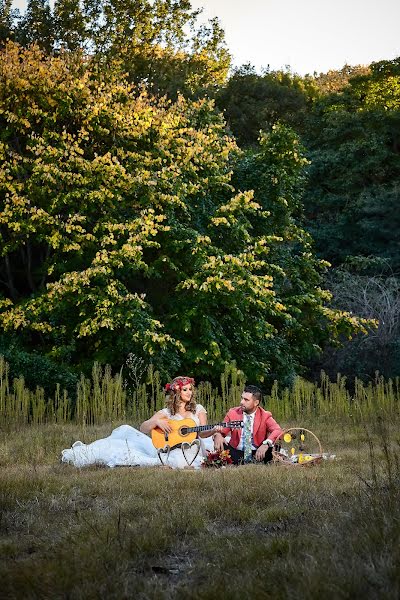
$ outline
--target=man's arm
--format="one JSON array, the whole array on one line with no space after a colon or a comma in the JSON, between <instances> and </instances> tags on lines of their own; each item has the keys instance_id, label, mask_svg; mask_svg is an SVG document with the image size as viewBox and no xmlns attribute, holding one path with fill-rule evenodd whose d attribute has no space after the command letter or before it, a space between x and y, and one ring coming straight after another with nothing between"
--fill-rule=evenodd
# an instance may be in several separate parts
<instances>
[{"instance_id":1,"label":"man's arm","mask_svg":"<svg viewBox=\"0 0 400 600\"><path fill-rule=\"evenodd\" d=\"M266 433L267 437L259 447L257 448L255 457L257 461L262 461L269 449L274 446L275 440L279 437L283 430L279 425L273 418L271 413L269 413L267 418L266 425Z\"/></svg>"},{"instance_id":2,"label":"man's arm","mask_svg":"<svg viewBox=\"0 0 400 600\"><path fill-rule=\"evenodd\" d=\"M213 435L214 447L216 451L220 451L224 450L225 437L231 431L230 428L218 426L214 429L219 430ZM226 423L232 421L228 412L225 417L223 421Z\"/></svg>"},{"instance_id":3,"label":"man's arm","mask_svg":"<svg viewBox=\"0 0 400 600\"><path fill-rule=\"evenodd\" d=\"M266 423L267 435L267 440L272 441L272 446L276 439L280 436L283 431L279 424L273 418L271 413L269 413L269 416Z\"/></svg>"},{"instance_id":4,"label":"man's arm","mask_svg":"<svg viewBox=\"0 0 400 600\"><path fill-rule=\"evenodd\" d=\"M255 457L257 461L261 461L264 460L265 456L269 449L273 447L273 442L269 439L268 438L257 448L256 452Z\"/></svg>"}]
</instances>

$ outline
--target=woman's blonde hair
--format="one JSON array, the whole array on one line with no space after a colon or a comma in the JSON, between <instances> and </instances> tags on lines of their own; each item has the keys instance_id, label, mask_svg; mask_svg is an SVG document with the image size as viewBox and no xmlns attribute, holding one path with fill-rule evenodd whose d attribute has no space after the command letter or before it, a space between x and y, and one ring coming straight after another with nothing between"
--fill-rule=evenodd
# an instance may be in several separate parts
<instances>
[{"instance_id":1,"label":"woman's blonde hair","mask_svg":"<svg viewBox=\"0 0 400 600\"><path fill-rule=\"evenodd\" d=\"M195 382L193 378L181 376L177 376L171 383L169 383L165 386L166 394L166 408L170 411L171 415L175 415L178 411L181 400L181 390L183 386L190 384L192 385L193 394L190 400L186 405L186 410L191 412L194 414L196 410L195 391Z\"/></svg>"}]
</instances>

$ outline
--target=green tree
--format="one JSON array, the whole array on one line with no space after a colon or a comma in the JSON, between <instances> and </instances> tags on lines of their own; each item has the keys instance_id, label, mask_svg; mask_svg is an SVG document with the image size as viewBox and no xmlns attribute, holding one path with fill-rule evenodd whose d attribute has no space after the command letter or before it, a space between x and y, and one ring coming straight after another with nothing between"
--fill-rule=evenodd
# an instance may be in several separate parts
<instances>
[{"instance_id":1,"label":"green tree","mask_svg":"<svg viewBox=\"0 0 400 600\"><path fill-rule=\"evenodd\" d=\"M48 58L36 47L24 51L9 43L0 63L0 217L1 279L0 321L7 333L17 332L27 348L36 347L52 359L82 366L95 360L120 365L129 351L151 360L163 371L192 370L212 378L233 358L249 376L261 378L299 368L307 347L344 332L349 335L363 326L353 317L330 310L325 304L330 295L318 288L317 264L304 234L293 221L292 214L301 210L295 190L304 161L290 133L280 127L262 141L260 154L253 159L262 181L254 194L238 176L237 191L232 184L231 164L238 151L233 139L226 136L224 123L209 100L155 100L109 72L101 74L77 53Z\"/></svg>"},{"instance_id":2,"label":"green tree","mask_svg":"<svg viewBox=\"0 0 400 600\"><path fill-rule=\"evenodd\" d=\"M96 22L90 24L91 42L95 55L102 61L118 61L123 71L128 73L130 81L136 84L145 83L148 90L157 95L167 94L175 100L179 92L190 97L213 93L217 86L225 82L230 65L230 56L226 47L224 33L216 18L207 24L197 28L196 22L199 11L193 11L189 0L156 0L152 2L148 0L104 0L100 4Z\"/></svg>"},{"instance_id":3,"label":"green tree","mask_svg":"<svg viewBox=\"0 0 400 600\"><path fill-rule=\"evenodd\" d=\"M90 41L91 36L89 15L86 14L85 5L78 0L55 0L52 18L56 34L54 42L57 48L63 48L72 51L82 49L86 49Z\"/></svg>"},{"instance_id":4,"label":"green tree","mask_svg":"<svg viewBox=\"0 0 400 600\"><path fill-rule=\"evenodd\" d=\"M80 50L90 57L95 57L98 65L105 70L118 70L128 74L130 82L144 86L154 94L162 95L167 94L175 100L179 93L192 97L211 94L226 80L230 64L230 57L225 44L224 33L216 19L210 20L208 24L198 27L197 22L199 11L194 11L189 0L83 0L55 0L52 10L47 0L29 0L26 11L20 22L11 15L6 3L2 12L5 32L15 30L15 39L25 47L34 42L49 53ZM3 38L11 37L4 32Z\"/></svg>"},{"instance_id":5,"label":"green tree","mask_svg":"<svg viewBox=\"0 0 400 600\"><path fill-rule=\"evenodd\" d=\"M309 186L304 200L310 231L315 239L319 253L336 265L340 265L350 256L376 256L389 261L388 265L397 272L400 266L400 254L396 240L399 223L396 199L400 182L400 76L399 59L370 65L370 74L351 78L348 85L341 92L321 97L315 104L305 129L305 138L311 162Z\"/></svg>"},{"instance_id":6,"label":"green tree","mask_svg":"<svg viewBox=\"0 0 400 600\"><path fill-rule=\"evenodd\" d=\"M361 65L353 66L347 64L339 70L330 70L326 73L319 73L318 75L314 73L313 79L320 95L324 95L341 92L349 84L349 80L357 76L368 75L370 72L370 67Z\"/></svg>"},{"instance_id":7,"label":"green tree","mask_svg":"<svg viewBox=\"0 0 400 600\"><path fill-rule=\"evenodd\" d=\"M0 0L0 47L6 40L10 40L14 38L14 27L19 15L18 11L14 11L12 8L13 0Z\"/></svg>"},{"instance_id":8,"label":"green tree","mask_svg":"<svg viewBox=\"0 0 400 600\"><path fill-rule=\"evenodd\" d=\"M304 115L312 99L317 93L317 88L311 78L303 78L288 71L267 71L261 75L257 74L251 65L244 65L236 70L219 92L216 99L218 107L222 110L229 126L241 147L256 146L260 130L269 131L273 125L279 121L284 122L294 127L300 125L304 119Z\"/></svg>"},{"instance_id":9,"label":"green tree","mask_svg":"<svg viewBox=\"0 0 400 600\"><path fill-rule=\"evenodd\" d=\"M304 363L317 355L330 338L335 340L340 332L351 337L351 320L348 313L332 311L327 307L332 297L328 291L323 289L323 274L327 271L328 263L315 257L312 237L305 231L302 199L306 182L305 169L308 163L305 153L296 133L285 125L277 123L268 134L262 132L258 149L248 149L234 166L234 185L254 189L254 198L268 215L266 222L257 221L252 223L253 231L258 233L261 228L271 236L268 258L267 272L273 278L275 295L285 308L284 314L276 315L273 321L277 333L270 341L269 355L274 356L274 377L282 380L290 373L298 373Z\"/></svg>"},{"instance_id":10,"label":"green tree","mask_svg":"<svg viewBox=\"0 0 400 600\"><path fill-rule=\"evenodd\" d=\"M19 21L17 30L16 39L21 45L28 46L34 42L41 48L49 53L53 50L56 34L54 24L52 17L50 5L48 0L28 0L26 10L23 16Z\"/></svg>"}]
</instances>

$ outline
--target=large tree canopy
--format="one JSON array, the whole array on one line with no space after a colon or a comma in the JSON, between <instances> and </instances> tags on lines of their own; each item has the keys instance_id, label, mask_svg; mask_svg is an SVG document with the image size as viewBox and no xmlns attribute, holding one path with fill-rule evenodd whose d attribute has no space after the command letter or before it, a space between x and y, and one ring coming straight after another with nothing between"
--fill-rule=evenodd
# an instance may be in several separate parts
<instances>
[{"instance_id":1,"label":"large tree canopy","mask_svg":"<svg viewBox=\"0 0 400 600\"><path fill-rule=\"evenodd\" d=\"M336 265L343 263L350 256L379 257L397 273L400 266L398 194L400 175L400 59L372 64L369 73L353 77L343 89L322 97L316 102L306 124L304 136L308 145L311 162L309 186L304 200L311 231L317 242L319 253Z\"/></svg>"},{"instance_id":2,"label":"large tree canopy","mask_svg":"<svg viewBox=\"0 0 400 600\"><path fill-rule=\"evenodd\" d=\"M295 222L300 209L296 186L301 185L304 158L292 133L282 127L262 139L260 152L252 161L260 184L238 175L238 148L225 132L225 124L208 100L155 100L112 73L100 75L96 66L74 53L47 58L36 46L26 51L10 42L1 55L0 86L0 290L0 322L7 332L18 332L28 347L33 344L51 357L81 365L94 359L119 365L131 350L153 362L164 371L191 370L197 364L196 372L215 377L232 358L251 376L263 378L273 373L300 367L305 351L301 335L307 331L307 350L343 333L349 335L363 325L352 316L327 309L328 293L319 289L320 264L314 259L308 238ZM234 188L231 170L234 164L237 170Z\"/></svg>"},{"instance_id":3,"label":"large tree canopy","mask_svg":"<svg viewBox=\"0 0 400 600\"><path fill-rule=\"evenodd\" d=\"M26 10L22 16L11 10L10 0L0 0L0 44L10 38L27 48L32 42L50 54L56 54L63 50L73 51L80 50L97 61L101 69L119 70L127 75L130 82L143 85L153 94L166 94L175 99L178 93L193 97L211 93L226 80L230 64L230 56L226 47L224 33L216 18L206 24L198 26L197 19L200 11L194 11L189 0L57 0L51 7L48 0L28 0Z\"/></svg>"},{"instance_id":4,"label":"large tree canopy","mask_svg":"<svg viewBox=\"0 0 400 600\"><path fill-rule=\"evenodd\" d=\"M222 110L229 126L241 147L256 146L260 130L268 131L276 123L280 121L295 127L302 124L306 112L312 100L318 93L317 85L313 79L308 77L303 78L288 71L266 71L260 76L251 65L245 65L235 70L225 85L221 87L216 97L217 106Z\"/></svg>"}]
</instances>

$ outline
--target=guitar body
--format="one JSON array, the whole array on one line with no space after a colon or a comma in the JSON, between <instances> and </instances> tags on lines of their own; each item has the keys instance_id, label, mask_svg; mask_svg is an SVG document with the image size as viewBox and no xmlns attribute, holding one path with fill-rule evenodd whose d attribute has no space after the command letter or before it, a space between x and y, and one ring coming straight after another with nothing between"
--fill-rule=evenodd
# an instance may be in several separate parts
<instances>
[{"instance_id":1,"label":"guitar body","mask_svg":"<svg viewBox=\"0 0 400 600\"><path fill-rule=\"evenodd\" d=\"M185 432L183 428L191 428L196 427L195 421L189 418L179 420L167 420L172 429L171 433L167 433L158 428L154 428L151 432L151 436L153 444L157 449L163 448L167 445L169 445L171 449L180 445L181 443L185 442L192 443L197 437L197 432Z\"/></svg>"}]
</instances>

